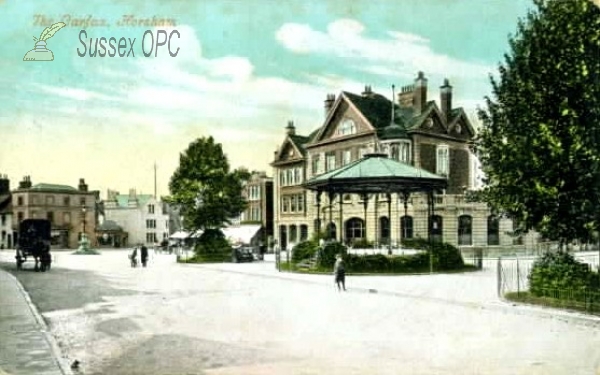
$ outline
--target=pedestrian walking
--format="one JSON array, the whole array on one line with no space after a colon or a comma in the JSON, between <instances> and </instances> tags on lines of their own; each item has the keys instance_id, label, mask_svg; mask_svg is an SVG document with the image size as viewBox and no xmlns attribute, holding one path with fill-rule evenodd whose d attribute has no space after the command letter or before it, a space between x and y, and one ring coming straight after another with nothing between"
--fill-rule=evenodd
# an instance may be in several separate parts
<instances>
[{"instance_id":1,"label":"pedestrian walking","mask_svg":"<svg viewBox=\"0 0 600 375\"><path fill-rule=\"evenodd\" d=\"M337 254L336 259L334 266L334 270L335 282L339 291L343 290L346 291L345 284L345 267L341 254Z\"/></svg>"},{"instance_id":2,"label":"pedestrian walking","mask_svg":"<svg viewBox=\"0 0 600 375\"><path fill-rule=\"evenodd\" d=\"M148 249L146 246L142 244L141 247L141 260L143 267L146 267L148 258Z\"/></svg>"}]
</instances>

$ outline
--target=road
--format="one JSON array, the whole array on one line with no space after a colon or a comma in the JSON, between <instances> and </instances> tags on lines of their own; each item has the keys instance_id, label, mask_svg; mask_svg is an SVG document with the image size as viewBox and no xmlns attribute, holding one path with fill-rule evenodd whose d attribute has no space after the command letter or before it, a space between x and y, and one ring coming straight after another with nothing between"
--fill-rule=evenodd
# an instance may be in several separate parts
<instances>
[{"instance_id":1,"label":"road","mask_svg":"<svg viewBox=\"0 0 600 375\"><path fill-rule=\"evenodd\" d=\"M153 253L148 268L130 268L125 250L108 250L99 255L73 255L65 251L55 251L53 269L48 273L15 272L48 323L65 356L81 362L81 373L88 375L115 374L337 374L600 374L600 323L582 324L576 320L555 318L547 310L523 309L494 301L494 270L469 275L454 275L381 277L348 277L348 293L336 292L330 275L284 275L277 273L273 263L260 262L249 264L197 265L176 264L172 256ZM12 270L11 253L0 251L1 266ZM367 293L372 286L395 291L391 293Z\"/></svg>"}]
</instances>

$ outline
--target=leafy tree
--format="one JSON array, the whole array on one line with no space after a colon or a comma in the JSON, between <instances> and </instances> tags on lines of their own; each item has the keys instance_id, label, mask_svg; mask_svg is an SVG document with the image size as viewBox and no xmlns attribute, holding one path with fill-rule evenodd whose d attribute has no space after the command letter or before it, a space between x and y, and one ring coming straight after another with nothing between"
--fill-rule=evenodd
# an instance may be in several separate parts
<instances>
[{"instance_id":1,"label":"leafy tree","mask_svg":"<svg viewBox=\"0 0 600 375\"><path fill-rule=\"evenodd\" d=\"M167 197L168 202L179 207L184 218L184 228L193 229L219 228L241 213L246 208L247 202L242 196L243 183L249 178L248 172L243 169L231 171L227 158L223 152L221 144L215 142L212 136L200 138L191 143L185 152L180 155L179 166L172 176L169 185L171 196Z\"/></svg>"},{"instance_id":2,"label":"leafy tree","mask_svg":"<svg viewBox=\"0 0 600 375\"><path fill-rule=\"evenodd\" d=\"M493 208L515 219L525 231L535 229L547 238L565 242L575 239L588 239L592 232L600 227L600 9L589 0L534 0L534 6L525 19L519 21L516 35L509 37L510 50L499 67L499 78L491 77L492 97L486 97L487 109L478 111L483 126L474 145L487 180L482 196Z\"/></svg>"}]
</instances>

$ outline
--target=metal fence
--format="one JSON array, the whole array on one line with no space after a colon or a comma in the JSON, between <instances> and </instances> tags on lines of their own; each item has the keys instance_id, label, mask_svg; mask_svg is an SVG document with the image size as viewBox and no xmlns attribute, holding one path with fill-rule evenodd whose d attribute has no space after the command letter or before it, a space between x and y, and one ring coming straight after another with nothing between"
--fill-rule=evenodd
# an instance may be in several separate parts
<instances>
[{"instance_id":1,"label":"metal fence","mask_svg":"<svg viewBox=\"0 0 600 375\"><path fill-rule=\"evenodd\" d=\"M529 281L529 276L533 268L534 263L538 256L511 256L497 258L497 290L499 298L504 298L509 294L516 294L517 298L525 296L534 303L555 307L559 307L572 308L600 314L600 293L596 290L582 290L551 288L545 288L540 291L539 295L535 297L525 293L530 290ZM577 261L587 264L591 271L598 271L599 260L599 256L598 252L577 252L572 254Z\"/></svg>"}]
</instances>

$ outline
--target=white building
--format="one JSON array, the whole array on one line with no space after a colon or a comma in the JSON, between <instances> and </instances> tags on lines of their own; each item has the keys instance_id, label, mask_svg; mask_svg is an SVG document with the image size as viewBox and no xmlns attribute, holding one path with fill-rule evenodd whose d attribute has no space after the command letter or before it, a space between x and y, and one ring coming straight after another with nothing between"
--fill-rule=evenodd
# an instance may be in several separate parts
<instances>
[{"instance_id":1,"label":"white building","mask_svg":"<svg viewBox=\"0 0 600 375\"><path fill-rule=\"evenodd\" d=\"M149 245L153 245L169 238L169 217L165 203L158 200L152 195L148 194L137 194L135 190L131 189L128 195L122 195L115 191L108 190L107 197L104 203L104 216L105 220L111 220L122 227L123 231L127 233L127 243L129 246L141 243Z\"/></svg>"}]
</instances>

